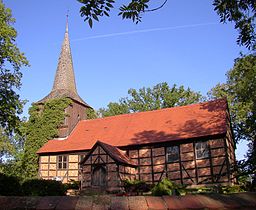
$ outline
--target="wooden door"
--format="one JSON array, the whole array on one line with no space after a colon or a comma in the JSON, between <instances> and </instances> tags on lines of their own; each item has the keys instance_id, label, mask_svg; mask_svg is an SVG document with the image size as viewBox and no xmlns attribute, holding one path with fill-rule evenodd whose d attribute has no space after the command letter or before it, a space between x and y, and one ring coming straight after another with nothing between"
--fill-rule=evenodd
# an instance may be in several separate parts
<instances>
[{"instance_id":1,"label":"wooden door","mask_svg":"<svg viewBox=\"0 0 256 210\"><path fill-rule=\"evenodd\" d=\"M93 171L93 175L92 179L93 183L93 186L98 186L102 187L106 186L106 171L104 167L103 166L100 166L96 167Z\"/></svg>"}]
</instances>

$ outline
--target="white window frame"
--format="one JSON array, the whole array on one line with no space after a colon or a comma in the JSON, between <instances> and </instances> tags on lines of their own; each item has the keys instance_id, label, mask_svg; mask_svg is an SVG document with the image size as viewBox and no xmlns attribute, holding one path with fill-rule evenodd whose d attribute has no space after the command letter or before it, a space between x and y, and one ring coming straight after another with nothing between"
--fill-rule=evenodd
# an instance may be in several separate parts
<instances>
[{"instance_id":1,"label":"white window frame","mask_svg":"<svg viewBox=\"0 0 256 210\"><path fill-rule=\"evenodd\" d=\"M209 156L209 148L207 142L199 141L201 142L197 142L196 141L195 146L196 159L201 159L208 158Z\"/></svg>"},{"instance_id":2,"label":"white window frame","mask_svg":"<svg viewBox=\"0 0 256 210\"><path fill-rule=\"evenodd\" d=\"M168 163L177 162L178 162L180 157L179 150L179 146L175 145L176 146L172 146L166 147L166 159Z\"/></svg>"}]
</instances>

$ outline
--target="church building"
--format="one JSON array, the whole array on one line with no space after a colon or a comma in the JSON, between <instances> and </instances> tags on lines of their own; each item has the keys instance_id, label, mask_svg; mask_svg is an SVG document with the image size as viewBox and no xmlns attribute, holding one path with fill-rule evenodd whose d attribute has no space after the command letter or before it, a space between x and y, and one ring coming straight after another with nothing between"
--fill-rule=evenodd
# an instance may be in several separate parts
<instances>
[{"instance_id":1,"label":"church building","mask_svg":"<svg viewBox=\"0 0 256 210\"><path fill-rule=\"evenodd\" d=\"M82 189L91 188L98 188L109 190L121 187L124 179L137 180L142 180L150 184L156 184L165 177L177 183L195 186L216 184L231 185L235 182L234 170L235 158L235 147L227 101L222 99L196 104L158 110L127 114L90 120L86 120L86 109L92 109L77 93L69 39L68 28L67 24L52 91L36 104L43 105L49 99L66 97L71 99L72 103L65 111L68 116L59 128L59 134L58 138L50 140L38 150L39 160L39 176L44 179L56 179L65 182L72 180L80 180Z\"/></svg>"}]
</instances>

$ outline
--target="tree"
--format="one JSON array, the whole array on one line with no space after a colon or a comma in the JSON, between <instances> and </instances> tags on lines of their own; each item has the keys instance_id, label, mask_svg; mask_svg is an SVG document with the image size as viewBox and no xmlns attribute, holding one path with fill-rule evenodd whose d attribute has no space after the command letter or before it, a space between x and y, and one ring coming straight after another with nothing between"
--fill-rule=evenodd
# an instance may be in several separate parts
<instances>
[{"instance_id":1,"label":"tree","mask_svg":"<svg viewBox=\"0 0 256 210\"><path fill-rule=\"evenodd\" d=\"M14 152L14 146L11 142L9 136L6 135L2 128L0 128L0 165L3 162L2 157L7 156L9 154L13 154Z\"/></svg>"},{"instance_id":2,"label":"tree","mask_svg":"<svg viewBox=\"0 0 256 210\"><path fill-rule=\"evenodd\" d=\"M17 32L12 26L16 20L12 16L10 9L5 7L1 0L0 1L0 155L3 155L7 152L11 152L12 148L10 135L15 131L17 133L20 121L18 116L22 111L24 101L22 101L17 93L21 86L21 76L22 78L21 67L29 65L27 60L23 53L22 54L16 45L15 41L17 36Z\"/></svg>"},{"instance_id":3,"label":"tree","mask_svg":"<svg viewBox=\"0 0 256 210\"><path fill-rule=\"evenodd\" d=\"M178 87L174 84L171 88L166 82L155 85L153 88L146 88L144 87L138 90L132 89L128 90L129 97L121 98L118 103L116 102L112 102L108 104L108 108L102 108L98 111L104 117L122 114L138 112L144 111L155 110L165 108L190 104L199 102L203 99L200 93L192 91L188 88L186 89L182 86Z\"/></svg>"},{"instance_id":4,"label":"tree","mask_svg":"<svg viewBox=\"0 0 256 210\"><path fill-rule=\"evenodd\" d=\"M93 109L87 108L89 109L86 109L85 113L86 111L86 119L95 119L99 117L97 112Z\"/></svg>"},{"instance_id":5,"label":"tree","mask_svg":"<svg viewBox=\"0 0 256 210\"><path fill-rule=\"evenodd\" d=\"M235 24L235 29L237 29L239 34L237 39L237 43L238 45L247 47L248 49L255 50L256 48L256 36L255 29L256 7L256 1L254 0L214 0L213 4L215 8L214 9L220 17L220 19L222 23L226 23L227 21L236 23Z\"/></svg>"},{"instance_id":6,"label":"tree","mask_svg":"<svg viewBox=\"0 0 256 210\"><path fill-rule=\"evenodd\" d=\"M98 112L99 112L99 117L105 117L118 115L122 114L126 114L129 113L129 108L127 104L122 100L121 99L119 103L117 102L110 102L107 106L107 108L100 108Z\"/></svg>"},{"instance_id":7,"label":"tree","mask_svg":"<svg viewBox=\"0 0 256 210\"><path fill-rule=\"evenodd\" d=\"M214 9L220 17L220 22L224 23L228 21L236 23L234 28L238 30L239 34L237 41L238 45L247 47L248 49L255 50L256 45L255 44L256 39L255 26L255 15L256 5L255 0L213 0ZM137 24L137 23L141 22L142 16L140 16L144 13L155 11L161 9L169 0L162 0L156 8L150 8L150 3L154 2L151 0L131 0L126 4L124 4L119 7L119 15L124 19L130 19ZM115 0L103 0L99 1L91 0L76 0L84 5L80 9L80 15L85 18L83 20L88 22L91 28L94 20L99 21L99 18L103 16L109 16L110 9L114 8Z\"/></svg>"},{"instance_id":8,"label":"tree","mask_svg":"<svg viewBox=\"0 0 256 210\"><path fill-rule=\"evenodd\" d=\"M22 166L23 171L22 178L33 178L37 177L38 167L38 156L36 153L47 141L54 138L58 136L58 128L64 121L65 115L65 109L72 103L71 99L65 98L58 99L52 99L48 101L43 105L33 104L29 111L30 116L28 121L24 123L22 127L23 135L25 139L24 148L21 159L21 163L18 164Z\"/></svg>"},{"instance_id":9,"label":"tree","mask_svg":"<svg viewBox=\"0 0 256 210\"><path fill-rule=\"evenodd\" d=\"M230 109L236 141L243 140L247 140L249 148L246 161L242 162L241 166L244 172L256 175L256 96L256 54L251 54L247 56L242 56L235 60L234 66L231 70L227 72L227 81L223 84L219 84L210 91L209 94L210 98L221 97L226 96L229 102Z\"/></svg>"}]
</instances>

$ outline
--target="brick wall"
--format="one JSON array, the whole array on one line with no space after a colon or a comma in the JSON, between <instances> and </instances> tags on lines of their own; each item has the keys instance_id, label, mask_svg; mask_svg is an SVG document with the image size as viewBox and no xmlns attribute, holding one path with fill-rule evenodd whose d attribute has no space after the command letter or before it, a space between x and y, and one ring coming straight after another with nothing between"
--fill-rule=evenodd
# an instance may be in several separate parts
<instances>
[{"instance_id":1,"label":"brick wall","mask_svg":"<svg viewBox=\"0 0 256 210\"><path fill-rule=\"evenodd\" d=\"M73 102L70 106L67 107L65 111L67 115L64 121L64 123L59 129L59 137L63 138L64 137L68 136L72 131L78 122L87 118L86 115L86 107L83 105L74 101Z\"/></svg>"}]
</instances>

